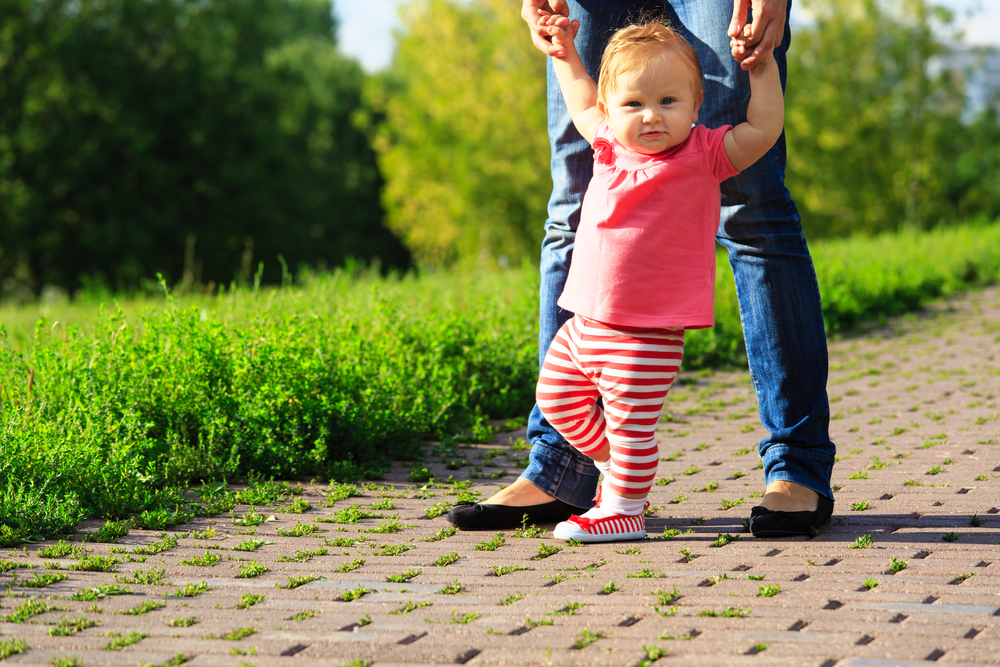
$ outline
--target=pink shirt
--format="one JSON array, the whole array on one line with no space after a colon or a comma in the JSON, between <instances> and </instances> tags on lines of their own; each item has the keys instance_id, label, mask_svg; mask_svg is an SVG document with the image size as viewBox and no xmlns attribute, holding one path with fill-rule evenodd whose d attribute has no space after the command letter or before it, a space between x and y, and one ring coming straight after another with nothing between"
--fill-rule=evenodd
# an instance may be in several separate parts
<instances>
[{"instance_id":1,"label":"pink shirt","mask_svg":"<svg viewBox=\"0 0 1000 667\"><path fill-rule=\"evenodd\" d=\"M732 167L723 146L723 138L730 126L711 129L696 125L686 141L666 152L650 156L634 153L617 142L607 123L601 123L592 142L595 157L594 174L584 198L569 276L558 305L566 310L603 323L634 328L680 327L705 328L714 326L715 241L720 219L720 182L740 172Z\"/></svg>"}]
</instances>

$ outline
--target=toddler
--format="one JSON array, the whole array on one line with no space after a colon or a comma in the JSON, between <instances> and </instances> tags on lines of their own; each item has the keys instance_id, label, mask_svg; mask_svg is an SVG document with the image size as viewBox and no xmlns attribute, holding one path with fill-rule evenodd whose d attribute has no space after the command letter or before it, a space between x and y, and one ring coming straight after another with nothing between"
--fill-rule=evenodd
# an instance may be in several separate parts
<instances>
[{"instance_id":1,"label":"toddler","mask_svg":"<svg viewBox=\"0 0 1000 667\"><path fill-rule=\"evenodd\" d=\"M655 430L666 395L683 359L684 330L714 326L715 239L720 217L720 182L753 164L776 142L783 128L783 98L776 61L771 54L750 71L751 93L746 123L714 129L696 125L702 93L702 74L696 53L680 34L657 22L619 29L604 51L598 84L588 75L572 42L578 23L556 14L541 18L562 55L551 62L573 122L594 149L594 174L584 198L572 264L559 306L576 314L560 330L547 352L537 387L537 404L547 420L569 443L594 460L604 477L593 509L556 525L555 538L594 542L640 539L646 535L643 512L659 461Z\"/></svg>"}]
</instances>

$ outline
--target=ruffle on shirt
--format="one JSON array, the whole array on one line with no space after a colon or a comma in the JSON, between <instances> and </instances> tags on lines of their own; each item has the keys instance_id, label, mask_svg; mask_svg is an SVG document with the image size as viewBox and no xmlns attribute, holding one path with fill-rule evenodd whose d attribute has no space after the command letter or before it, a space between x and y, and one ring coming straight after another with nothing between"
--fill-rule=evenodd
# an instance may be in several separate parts
<instances>
[{"instance_id":1,"label":"ruffle on shirt","mask_svg":"<svg viewBox=\"0 0 1000 667\"><path fill-rule=\"evenodd\" d=\"M600 164L607 166L613 166L615 163L615 153L614 148L609 140L598 138L593 141L592 148L593 148L595 161Z\"/></svg>"}]
</instances>

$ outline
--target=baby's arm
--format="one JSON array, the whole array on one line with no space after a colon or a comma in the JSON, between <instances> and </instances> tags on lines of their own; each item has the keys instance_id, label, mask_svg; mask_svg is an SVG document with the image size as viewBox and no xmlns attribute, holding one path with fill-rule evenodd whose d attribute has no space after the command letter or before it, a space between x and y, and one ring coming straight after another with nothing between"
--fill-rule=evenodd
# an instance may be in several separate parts
<instances>
[{"instance_id":1,"label":"baby's arm","mask_svg":"<svg viewBox=\"0 0 1000 667\"><path fill-rule=\"evenodd\" d=\"M765 57L749 71L751 90L751 97L747 112L747 120L733 128L724 136L724 148L734 168L741 171L751 166L771 148L781 135L784 119L783 93L780 82L777 64L772 53Z\"/></svg>"},{"instance_id":2,"label":"baby's arm","mask_svg":"<svg viewBox=\"0 0 1000 667\"><path fill-rule=\"evenodd\" d=\"M597 128L604 119L597 106L597 85L586 70L576 49L573 41L579 22L570 23L569 19L558 15L553 15L541 19L547 24L553 45L563 47L566 56L552 58L553 69L559 82L562 93L572 120L580 133L588 142L592 142Z\"/></svg>"}]
</instances>

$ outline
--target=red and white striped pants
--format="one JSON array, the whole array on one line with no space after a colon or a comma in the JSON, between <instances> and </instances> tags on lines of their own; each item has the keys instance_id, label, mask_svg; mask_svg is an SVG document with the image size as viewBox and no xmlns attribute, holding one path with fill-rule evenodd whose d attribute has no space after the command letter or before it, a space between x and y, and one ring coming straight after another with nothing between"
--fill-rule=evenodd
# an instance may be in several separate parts
<instances>
[{"instance_id":1,"label":"red and white striped pants","mask_svg":"<svg viewBox=\"0 0 1000 667\"><path fill-rule=\"evenodd\" d=\"M550 346L541 371L536 391L538 407L545 418L567 441L586 455L592 455L609 443L611 452L611 490L618 495L636 495L649 493L659 461L655 432L664 401L683 357L684 329L624 329L600 323L577 315L563 325ZM603 398L603 411L595 404L599 396Z\"/></svg>"}]
</instances>

